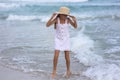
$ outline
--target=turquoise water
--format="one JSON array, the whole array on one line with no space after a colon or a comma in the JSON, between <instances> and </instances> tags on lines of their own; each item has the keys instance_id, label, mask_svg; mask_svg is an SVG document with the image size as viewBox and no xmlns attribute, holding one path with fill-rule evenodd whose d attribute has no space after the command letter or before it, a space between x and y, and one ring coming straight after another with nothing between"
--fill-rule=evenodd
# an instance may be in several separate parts
<instances>
[{"instance_id":1,"label":"turquoise water","mask_svg":"<svg viewBox=\"0 0 120 80\"><path fill-rule=\"evenodd\" d=\"M78 25L77 29L70 28L71 48L71 66L73 73L78 75L72 75L71 80L106 80L119 80L120 76L120 30L120 22L120 1L118 0L91 0L84 2L73 2L75 3L67 2L42 2L22 1L12 1L8 0L10 1L0 1L0 64L16 69L26 72L37 73L35 74L47 77L43 79L49 80L49 75L52 70L52 61L54 49L54 29L52 25L50 28L46 28L45 24L52 14L53 13L59 10L59 7L64 6L68 6L71 10L71 15L72 15L76 16ZM61 54L59 60L60 60L58 66L58 80L63 80L65 79L60 77L65 71L64 54ZM81 75L77 74L81 73Z\"/></svg>"},{"instance_id":2,"label":"turquoise water","mask_svg":"<svg viewBox=\"0 0 120 80\"><path fill-rule=\"evenodd\" d=\"M79 17L81 18L84 14L84 18L90 17L89 16L94 18L95 17L97 16L99 19L99 17L103 17L103 18L107 16L113 17L111 16L117 16L119 18L120 11L119 13L120 8L120 4L118 1L117 3L113 2L107 3L108 2L98 3L94 2L90 1L92 2L80 3L76 2L74 3L64 2L66 3L61 2L61 3L56 2L52 3L42 3L38 2L38 3L33 2L35 3L29 2L12 2L10 5L7 1L5 4L5 2L0 3L0 20L16 20L16 18L20 18L20 19L17 20L21 20L22 17L22 20L24 20L24 18L28 20L42 20L41 22L43 21L45 22L48 20L43 20L41 19L45 18L48 19L50 17L51 13L55 12L59 10L59 7L64 6L66 6L70 8L71 10L71 14L73 14L77 16L75 17ZM46 16L47 15L49 16Z\"/></svg>"}]
</instances>

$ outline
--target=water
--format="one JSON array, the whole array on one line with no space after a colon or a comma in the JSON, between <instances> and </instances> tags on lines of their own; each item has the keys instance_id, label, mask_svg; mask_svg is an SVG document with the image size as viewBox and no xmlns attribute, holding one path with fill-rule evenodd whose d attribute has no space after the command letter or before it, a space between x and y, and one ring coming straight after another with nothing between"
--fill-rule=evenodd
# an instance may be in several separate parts
<instances>
[{"instance_id":1,"label":"water","mask_svg":"<svg viewBox=\"0 0 120 80\"><path fill-rule=\"evenodd\" d=\"M60 1L52 2L40 2L36 0L36 2L28 1L12 1L8 0L10 1L0 1L0 64L15 69L22 70L20 71L31 73L44 77L44 80L49 80L50 74L52 70L53 65L52 64L53 55L54 51L54 30L53 26L52 26L48 28L45 27L46 22L50 17L52 13L58 11L60 6L66 6L70 8L71 10L71 14L76 16L78 25L78 29L72 29L74 28L70 27L71 48L71 69L73 73L73 74L70 80L119 80L120 78L120 31L119 33L120 27L120 0L103 0L105 1L97 0L80 0L84 2L77 2L78 0L74 1L74 3L68 2L58 2ZM62 76L66 70L65 63L64 55L62 51L59 58L58 69L58 75L57 79L60 80L64 80L66 79Z\"/></svg>"}]
</instances>

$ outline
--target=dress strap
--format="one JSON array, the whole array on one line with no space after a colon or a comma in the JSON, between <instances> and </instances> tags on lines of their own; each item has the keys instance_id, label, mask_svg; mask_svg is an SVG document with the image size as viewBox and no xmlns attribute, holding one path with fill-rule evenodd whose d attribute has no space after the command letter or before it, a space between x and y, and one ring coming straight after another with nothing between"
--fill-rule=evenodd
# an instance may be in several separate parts
<instances>
[{"instance_id":1,"label":"dress strap","mask_svg":"<svg viewBox=\"0 0 120 80\"><path fill-rule=\"evenodd\" d=\"M66 17L65 24L67 24L68 20Z\"/></svg>"},{"instance_id":2,"label":"dress strap","mask_svg":"<svg viewBox=\"0 0 120 80\"><path fill-rule=\"evenodd\" d=\"M57 18L58 24L60 24L60 20L61 19Z\"/></svg>"}]
</instances>

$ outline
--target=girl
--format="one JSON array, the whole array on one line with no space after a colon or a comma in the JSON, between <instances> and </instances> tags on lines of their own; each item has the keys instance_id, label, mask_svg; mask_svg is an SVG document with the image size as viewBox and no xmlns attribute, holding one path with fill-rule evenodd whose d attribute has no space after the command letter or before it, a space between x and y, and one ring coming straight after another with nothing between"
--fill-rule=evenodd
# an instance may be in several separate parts
<instances>
[{"instance_id":1,"label":"girl","mask_svg":"<svg viewBox=\"0 0 120 80\"><path fill-rule=\"evenodd\" d=\"M52 78L53 80L56 74L56 69L59 53L60 51L64 51L65 55L66 63L67 72L66 70L66 77L67 77L69 78L71 74L70 67L70 59L69 54L70 48L69 33L68 28L69 30L69 24L70 24L75 28L77 28L76 18L73 16L69 15L70 11L70 9L66 7L61 7L58 13L54 13L50 19L48 21L46 25L48 27L53 24L54 24L54 27L56 31L55 36L55 49L53 63L53 67L54 65L52 74Z\"/></svg>"}]
</instances>

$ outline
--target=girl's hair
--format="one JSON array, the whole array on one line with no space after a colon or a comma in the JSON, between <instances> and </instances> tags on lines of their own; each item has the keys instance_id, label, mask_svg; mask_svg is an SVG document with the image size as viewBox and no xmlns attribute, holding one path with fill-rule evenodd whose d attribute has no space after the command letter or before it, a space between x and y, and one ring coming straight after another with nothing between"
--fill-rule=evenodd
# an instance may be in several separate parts
<instances>
[{"instance_id":1,"label":"girl's hair","mask_svg":"<svg viewBox=\"0 0 120 80\"><path fill-rule=\"evenodd\" d=\"M54 29L56 29L56 22L54 25ZM59 16L59 13L56 18L56 20Z\"/></svg>"},{"instance_id":2,"label":"girl's hair","mask_svg":"<svg viewBox=\"0 0 120 80\"><path fill-rule=\"evenodd\" d=\"M54 29L56 29L56 22L54 25Z\"/></svg>"}]
</instances>

